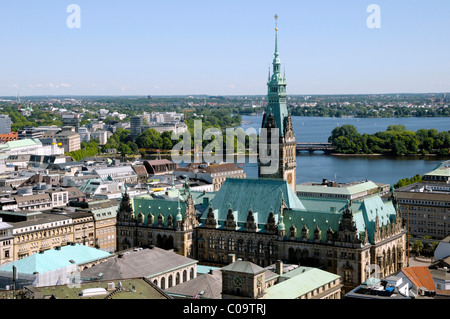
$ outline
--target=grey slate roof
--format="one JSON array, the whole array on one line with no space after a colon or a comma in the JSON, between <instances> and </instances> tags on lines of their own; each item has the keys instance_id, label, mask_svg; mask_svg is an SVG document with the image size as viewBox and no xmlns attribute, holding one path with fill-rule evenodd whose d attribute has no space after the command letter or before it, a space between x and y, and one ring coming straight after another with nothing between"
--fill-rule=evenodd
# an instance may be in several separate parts
<instances>
[{"instance_id":1,"label":"grey slate roof","mask_svg":"<svg viewBox=\"0 0 450 319\"><path fill-rule=\"evenodd\" d=\"M236 261L222 268L224 270L241 273L256 274L262 273L262 272L266 271L265 269L251 262L247 261L240 260L236 260Z\"/></svg>"},{"instance_id":2,"label":"grey slate roof","mask_svg":"<svg viewBox=\"0 0 450 319\"><path fill-rule=\"evenodd\" d=\"M212 274L206 274L200 275L195 278L188 281L175 286L169 288L165 290L169 295L176 294L188 297L193 297L197 293L203 292L200 298L211 299L221 299L222 287L222 275L220 269L212 272Z\"/></svg>"},{"instance_id":3,"label":"grey slate roof","mask_svg":"<svg viewBox=\"0 0 450 319\"><path fill-rule=\"evenodd\" d=\"M81 272L81 277L86 278L97 278L98 274L101 273L104 280L110 280L131 278L144 277L149 278L171 270L197 263L197 261L177 254L173 252L164 250L156 247L151 249L145 249L137 251L132 251L125 255L121 258L117 255L105 262L92 267Z\"/></svg>"}]
</instances>

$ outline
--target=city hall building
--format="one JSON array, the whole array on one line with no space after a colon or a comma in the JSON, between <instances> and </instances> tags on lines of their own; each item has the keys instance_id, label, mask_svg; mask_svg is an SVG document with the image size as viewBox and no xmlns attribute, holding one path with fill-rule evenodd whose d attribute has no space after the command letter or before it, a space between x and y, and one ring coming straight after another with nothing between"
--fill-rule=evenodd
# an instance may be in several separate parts
<instances>
[{"instance_id":1,"label":"city hall building","mask_svg":"<svg viewBox=\"0 0 450 319\"><path fill-rule=\"evenodd\" d=\"M187 185L180 189L172 188L160 193L136 196L131 199L125 191L117 217L117 245L119 250L153 245L166 249L174 249L178 254L198 260L200 264L222 267L229 264L231 255L264 267L275 263L279 260L304 266L318 267L343 277L344 291L349 291L371 276L385 277L406 266L406 234L402 227L402 220L394 197L387 199L381 197L379 192L366 192L364 196L355 196L354 200L347 196L321 196L326 191L333 191L332 186L326 190L322 185L317 185L317 192L313 191L303 195L296 193L296 143L290 114L286 106L286 81L281 72L276 29L275 56L273 63L273 72L268 81L268 106L262 122L262 128L274 128L279 130L278 153L278 173L266 174L267 166L259 160L258 167L258 179L239 179L227 178L220 189L212 193L191 191ZM361 190L356 190L354 195L359 194Z\"/></svg>"}]
</instances>

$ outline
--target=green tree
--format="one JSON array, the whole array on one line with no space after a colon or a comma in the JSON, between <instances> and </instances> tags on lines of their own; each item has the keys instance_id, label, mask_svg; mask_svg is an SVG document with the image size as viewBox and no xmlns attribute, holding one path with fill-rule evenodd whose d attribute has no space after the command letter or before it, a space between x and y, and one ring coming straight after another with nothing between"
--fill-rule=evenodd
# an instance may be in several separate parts
<instances>
[{"instance_id":1,"label":"green tree","mask_svg":"<svg viewBox=\"0 0 450 319\"><path fill-rule=\"evenodd\" d=\"M121 156L133 154L134 153L130 146L126 144L121 144L118 149L118 152L123 155Z\"/></svg>"},{"instance_id":2,"label":"green tree","mask_svg":"<svg viewBox=\"0 0 450 319\"><path fill-rule=\"evenodd\" d=\"M413 241L412 250L416 255L420 255L420 254L422 251L424 246L422 241L418 240Z\"/></svg>"},{"instance_id":3,"label":"green tree","mask_svg":"<svg viewBox=\"0 0 450 319\"><path fill-rule=\"evenodd\" d=\"M426 137L423 142L422 146L422 150L424 150L428 152L431 152L433 150L434 144L434 139L431 137Z\"/></svg>"},{"instance_id":4,"label":"green tree","mask_svg":"<svg viewBox=\"0 0 450 319\"><path fill-rule=\"evenodd\" d=\"M161 137L160 133L158 132L154 129L147 129L140 135L136 138L135 142L139 148L155 149L159 149L162 148L163 143L163 139Z\"/></svg>"},{"instance_id":5,"label":"green tree","mask_svg":"<svg viewBox=\"0 0 450 319\"><path fill-rule=\"evenodd\" d=\"M408 151L405 145L402 141L395 139L397 140L394 140L391 151L393 155L399 156L404 155L408 153Z\"/></svg>"},{"instance_id":6,"label":"green tree","mask_svg":"<svg viewBox=\"0 0 450 319\"><path fill-rule=\"evenodd\" d=\"M171 150L173 146L172 140L167 137L164 137L163 140L162 145L162 149L167 150Z\"/></svg>"},{"instance_id":7,"label":"green tree","mask_svg":"<svg viewBox=\"0 0 450 319\"><path fill-rule=\"evenodd\" d=\"M389 125L387 129L387 131L391 131L402 132L406 131L406 127L403 125L397 124L399 125Z\"/></svg>"},{"instance_id":8,"label":"green tree","mask_svg":"<svg viewBox=\"0 0 450 319\"><path fill-rule=\"evenodd\" d=\"M397 189L408 185L422 181L422 179L421 175L418 174L411 178L404 178L400 180L395 184L393 185L395 189Z\"/></svg>"},{"instance_id":9,"label":"green tree","mask_svg":"<svg viewBox=\"0 0 450 319\"><path fill-rule=\"evenodd\" d=\"M347 124L339 127L334 128L329 138L329 142L335 147L336 152L345 153L361 153L363 146L363 139L361 135L357 130L355 126Z\"/></svg>"}]
</instances>

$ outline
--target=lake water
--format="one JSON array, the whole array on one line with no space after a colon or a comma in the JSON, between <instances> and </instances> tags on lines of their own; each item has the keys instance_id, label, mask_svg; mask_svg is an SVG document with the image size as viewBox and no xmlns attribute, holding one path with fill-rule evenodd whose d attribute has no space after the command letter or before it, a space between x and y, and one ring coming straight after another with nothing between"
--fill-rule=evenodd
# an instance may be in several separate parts
<instances>
[{"instance_id":1,"label":"lake water","mask_svg":"<svg viewBox=\"0 0 450 319\"><path fill-rule=\"evenodd\" d=\"M443 161L449 158L423 157L395 157L375 156L371 157L361 156L336 156L319 153L302 153L297 156L297 183L312 182L321 182L324 178L341 182L363 181L367 179L379 183L386 183L392 185L402 178L411 177L417 174L422 175L431 171ZM434 128L440 131L450 131L450 118L376 118L372 119L362 118L337 118L315 117L293 117L292 119L297 142L327 142L332 130L337 126L348 124L354 125L361 134L371 134L381 131L385 131L389 125L398 124L404 125L407 130L416 131L420 129L429 129ZM258 130L261 124L262 116L241 116L244 123L240 126L244 129L253 128ZM242 165L249 178L257 177L257 163L247 163Z\"/></svg>"}]
</instances>

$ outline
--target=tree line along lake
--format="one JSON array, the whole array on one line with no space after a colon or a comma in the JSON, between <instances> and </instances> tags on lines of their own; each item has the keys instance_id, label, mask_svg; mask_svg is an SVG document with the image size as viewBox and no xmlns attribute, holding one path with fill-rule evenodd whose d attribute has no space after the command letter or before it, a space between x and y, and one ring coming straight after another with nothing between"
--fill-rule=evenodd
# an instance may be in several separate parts
<instances>
[{"instance_id":1,"label":"tree line along lake","mask_svg":"<svg viewBox=\"0 0 450 319\"><path fill-rule=\"evenodd\" d=\"M307 152L297 154L297 183L314 182L320 182L324 179L333 180L342 183L369 180L378 183L384 183L393 185L403 178L411 177L417 174L422 175L431 171L443 161L449 159L450 157L422 156L410 156L394 157L390 156L328 155L318 152L312 153ZM332 130L336 127L348 124L355 126L360 134L373 134L387 129L389 125L404 125L407 130L416 132L420 129L435 129L439 132L450 130L450 118L444 117L430 117L382 118L353 118L309 117L293 116L292 120L297 143L322 143L327 142ZM241 129L254 128L258 132L261 125L262 115L242 115ZM248 178L257 178L257 163L246 163L242 165Z\"/></svg>"}]
</instances>

